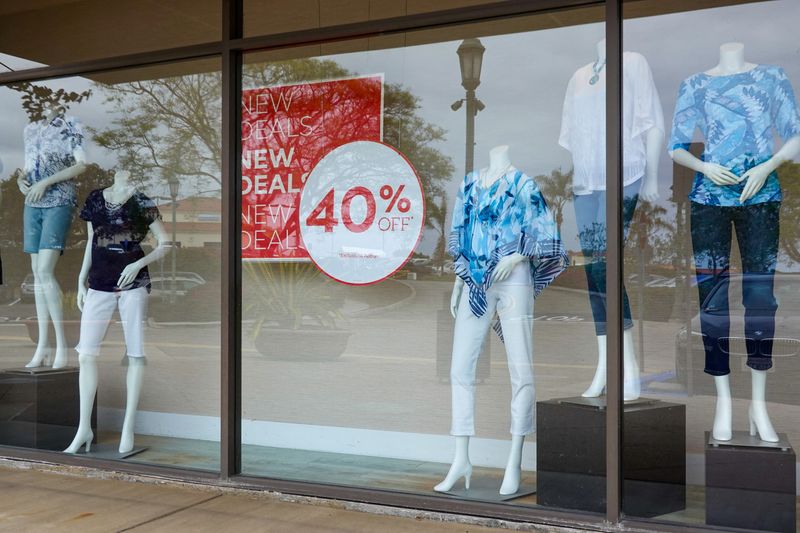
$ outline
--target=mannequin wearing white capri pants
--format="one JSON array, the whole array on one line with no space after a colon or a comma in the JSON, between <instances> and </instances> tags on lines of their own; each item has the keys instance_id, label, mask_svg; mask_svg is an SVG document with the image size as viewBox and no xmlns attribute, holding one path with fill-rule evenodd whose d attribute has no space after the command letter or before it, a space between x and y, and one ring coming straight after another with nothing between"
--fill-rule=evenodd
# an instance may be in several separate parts
<instances>
[{"instance_id":1,"label":"mannequin wearing white capri pants","mask_svg":"<svg viewBox=\"0 0 800 533\"><path fill-rule=\"evenodd\" d=\"M119 448L119 453L127 453L134 448L134 421L139 399L145 362L143 331L150 285L150 280L147 265L163 257L170 248L166 245L167 235L155 204L146 196L136 190L127 171L117 170L112 187L95 190L88 196L80 217L87 221L87 244L78 285L78 305L82 312L80 341L76 349L79 354L80 421L76 435L65 453L76 453L83 444L89 452L93 438L91 418L98 381L97 357L100 353L100 346L115 309L119 310L123 328L128 366L126 385L127 389L127 401ZM140 244L151 230L159 244L153 251L145 255Z\"/></svg>"},{"instance_id":2,"label":"mannequin wearing white capri pants","mask_svg":"<svg viewBox=\"0 0 800 533\"><path fill-rule=\"evenodd\" d=\"M556 230L554 220L534 180L511 165L507 146L498 146L490 151L490 167L465 176L456 200L449 246L457 276L451 300L451 311L456 318L451 369L452 407L451 434L456 437L455 457L446 478L433 489L440 492L449 491L463 475L468 490L472 469L468 454L469 438L475 434L474 414L476 367L483 343L496 313L500 317L493 326L505 344L512 387L511 412L512 445L500 494L516 494L520 485L523 438L534 431L534 378L532 364L532 330L534 297L567 267L568 261Z\"/></svg>"}]
</instances>

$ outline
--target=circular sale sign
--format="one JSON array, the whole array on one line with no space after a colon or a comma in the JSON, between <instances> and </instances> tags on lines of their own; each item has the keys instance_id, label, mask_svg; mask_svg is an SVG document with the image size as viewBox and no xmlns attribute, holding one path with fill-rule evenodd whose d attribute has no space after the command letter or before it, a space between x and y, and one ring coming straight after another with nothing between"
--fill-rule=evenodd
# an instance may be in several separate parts
<instances>
[{"instance_id":1,"label":"circular sale sign","mask_svg":"<svg viewBox=\"0 0 800 533\"><path fill-rule=\"evenodd\" d=\"M340 146L323 157L307 178L301 193L299 215L302 240L313 262L329 277L346 284L365 285L381 281L395 272L407 262L421 237L424 219L424 198L421 183L414 169L404 156L386 144L370 141L355 141Z\"/></svg>"}]
</instances>

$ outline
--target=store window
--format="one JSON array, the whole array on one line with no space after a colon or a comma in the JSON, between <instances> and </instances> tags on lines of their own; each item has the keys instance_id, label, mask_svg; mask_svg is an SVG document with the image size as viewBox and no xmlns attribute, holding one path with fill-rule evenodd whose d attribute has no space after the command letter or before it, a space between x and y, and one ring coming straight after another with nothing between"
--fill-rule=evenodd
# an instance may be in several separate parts
<instances>
[{"instance_id":1,"label":"store window","mask_svg":"<svg viewBox=\"0 0 800 533\"><path fill-rule=\"evenodd\" d=\"M0 72L50 66L217 41L221 38L221 3L217 0L173 0L169 2L144 2L136 0L33 0L19 1L9 0L0 4Z\"/></svg>"},{"instance_id":2,"label":"store window","mask_svg":"<svg viewBox=\"0 0 800 533\"><path fill-rule=\"evenodd\" d=\"M13 83L0 89L3 123L0 156L2 163L2 270L0 332L0 444L216 471L219 459L220 258L218 248L206 246L220 242L220 73L217 59L38 82Z\"/></svg>"},{"instance_id":3,"label":"store window","mask_svg":"<svg viewBox=\"0 0 800 533\"><path fill-rule=\"evenodd\" d=\"M243 373L242 468L246 475L603 513L605 509L605 403L591 391L604 389L604 352L598 355L595 318L584 266L589 259L580 246L570 148L592 145L583 129L597 141L585 156L592 180L605 168L603 96L575 96L573 73L591 71L585 83L604 68L595 60L604 34L603 9L581 9L550 17L532 17L406 34L404 44L371 49L359 43L339 43L340 52L318 55L303 49L245 55L242 136ZM593 227L596 239L605 239L605 227Z\"/></svg>"},{"instance_id":4,"label":"store window","mask_svg":"<svg viewBox=\"0 0 800 533\"><path fill-rule=\"evenodd\" d=\"M643 158L638 196L626 242L624 275L634 322L625 335L626 390L640 386L640 403L625 406L623 465L627 459L623 509L628 516L657 518L674 522L769 531L796 531L796 443L799 397L794 380L798 366L798 330L797 177L800 166L800 118L796 93L800 79L794 24L800 15L800 3L786 0L710 8L713 2L698 2L691 9L668 13L631 6L624 24L624 74L632 85L630 123L650 126L645 134L636 129L625 138L626 170ZM663 110L664 123L638 123L639 88L645 81ZM647 453L661 456L659 467L646 464ZM642 448L651 439L659 439L658 447Z\"/></svg>"}]
</instances>

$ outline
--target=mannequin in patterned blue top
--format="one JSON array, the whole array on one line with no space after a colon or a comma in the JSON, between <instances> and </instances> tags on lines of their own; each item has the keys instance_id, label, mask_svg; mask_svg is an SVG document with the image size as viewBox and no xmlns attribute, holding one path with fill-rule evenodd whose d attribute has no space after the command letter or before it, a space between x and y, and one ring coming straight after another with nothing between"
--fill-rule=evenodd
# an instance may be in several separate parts
<instances>
[{"instance_id":1,"label":"mannequin in patterned blue top","mask_svg":"<svg viewBox=\"0 0 800 533\"><path fill-rule=\"evenodd\" d=\"M773 293L773 276L777 265L781 190L775 169L800 154L800 117L791 85L783 69L777 66L752 64L745 61L743 43L728 43L721 46L719 65L709 71L692 75L680 85L669 152L676 163L696 171L695 181L690 195L692 236L701 308L700 317L706 355L706 372L714 376L717 398L712 434L716 440L730 440L732 436L732 406L728 366L729 312L727 304L712 308L703 304L715 286L720 285L727 294L729 276L731 229L735 227L742 260L742 288L745 311L745 334L752 379L752 400L749 412L751 436L757 433L763 441L777 442L778 438L766 410L766 375L771 365L772 339L777 302ZM703 160L696 158L687 149L697 128L706 140ZM783 147L773 154L773 129L784 139Z\"/></svg>"}]
</instances>

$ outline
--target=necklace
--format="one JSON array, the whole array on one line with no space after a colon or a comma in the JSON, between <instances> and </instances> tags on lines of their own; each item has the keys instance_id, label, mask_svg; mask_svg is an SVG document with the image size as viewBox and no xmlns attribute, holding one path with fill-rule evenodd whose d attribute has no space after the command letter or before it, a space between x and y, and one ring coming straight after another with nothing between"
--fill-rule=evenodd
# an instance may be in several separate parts
<instances>
[{"instance_id":1,"label":"necklace","mask_svg":"<svg viewBox=\"0 0 800 533\"><path fill-rule=\"evenodd\" d=\"M604 58L601 64L599 60L595 62L592 68L594 74L589 81L590 85L595 85L599 79L599 75L607 61Z\"/></svg>"}]
</instances>

